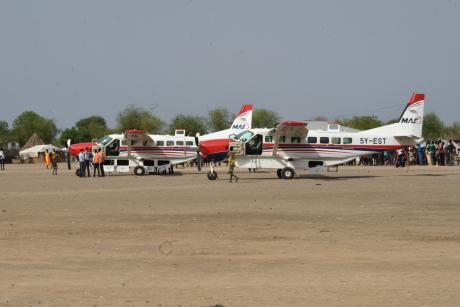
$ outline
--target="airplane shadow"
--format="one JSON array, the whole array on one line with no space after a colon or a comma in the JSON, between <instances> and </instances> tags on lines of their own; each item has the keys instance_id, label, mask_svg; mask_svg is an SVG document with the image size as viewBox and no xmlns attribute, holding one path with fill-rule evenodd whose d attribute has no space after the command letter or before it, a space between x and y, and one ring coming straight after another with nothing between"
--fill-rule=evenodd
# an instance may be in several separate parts
<instances>
[{"instance_id":1,"label":"airplane shadow","mask_svg":"<svg viewBox=\"0 0 460 307\"><path fill-rule=\"evenodd\" d=\"M448 176L457 175L459 174L452 173L449 173L445 174L404 174L399 176L414 176L431 177L441 177Z\"/></svg>"},{"instance_id":2,"label":"airplane shadow","mask_svg":"<svg viewBox=\"0 0 460 307\"><path fill-rule=\"evenodd\" d=\"M368 175L358 176L334 176L336 177L321 176L315 175L317 176L306 175L302 175L304 176L298 176L291 180L311 180L328 181L345 180L366 179L376 178L383 177L383 176ZM264 180L280 180L284 181L285 180L278 178L275 173L274 175L276 176L272 177L247 177L241 178L240 176L239 182L243 181ZM229 180L229 178L219 178L216 180Z\"/></svg>"}]
</instances>

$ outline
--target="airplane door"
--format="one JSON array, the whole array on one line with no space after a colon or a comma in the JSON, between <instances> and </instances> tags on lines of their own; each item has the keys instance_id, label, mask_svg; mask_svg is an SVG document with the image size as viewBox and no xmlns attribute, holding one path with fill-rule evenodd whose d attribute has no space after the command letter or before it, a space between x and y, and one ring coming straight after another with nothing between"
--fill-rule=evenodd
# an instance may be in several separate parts
<instances>
[{"instance_id":1,"label":"airplane door","mask_svg":"<svg viewBox=\"0 0 460 307\"><path fill-rule=\"evenodd\" d=\"M259 134L256 134L249 140L245 143L245 155L251 157L250 164L251 168L256 169L261 167L260 156L262 155L263 147L263 136Z\"/></svg>"},{"instance_id":2,"label":"airplane door","mask_svg":"<svg viewBox=\"0 0 460 307\"><path fill-rule=\"evenodd\" d=\"M120 141L116 139L115 140L106 146L106 155L109 156L117 156L119 155L120 145Z\"/></svg>"},{"instance_id":3,"label":"airplane door","mask_svg":"<svg viewBox=\"0 0 460 307\"><path fill-rule=\"evenodd\" d=\"M249 140L245 143L245 154L248 155L262 155L263 146L263 136L259 134L256 134Z\"/></svg>"}]
</instances>

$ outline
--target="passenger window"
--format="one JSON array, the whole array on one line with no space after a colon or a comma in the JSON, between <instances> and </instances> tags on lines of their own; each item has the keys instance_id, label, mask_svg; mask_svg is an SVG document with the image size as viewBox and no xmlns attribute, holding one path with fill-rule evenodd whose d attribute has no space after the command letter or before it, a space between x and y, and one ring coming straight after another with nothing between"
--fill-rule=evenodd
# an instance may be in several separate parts
<instances>
[{"instance_id":1,"label":"passenger window","mask_svg":"<svg viewBox=\"0 0 460 307\"><path fill-rule=\"evenodd\" d=\"M122 140L121 145L123 146L127 146L127 140Z\"/></svg>"},{"instance_id":2,"label":"passenger window","mask_svg":"<svg viewBox=\"0 0 460 307\"><path fill-rule=\"evenodd\" d=\"M291 137L291 143L300 143L300 137Z\"/></svg>"},{"instance_id":3,"label":"passenger window","mask_svg":"<svg viewBox=\"0 0 460 307\"><path fill-rule=\"evenodd\" d=\"M194 144L194 142L192 141L186 141L186 146L193 146Z\"/></svg>"},{"instance_id":4,"label":"passenger window","mask_svg":"<svg viewBox=\"0 0 460 307\"><path fill-rule=\"evenodd\" d=\"M346 137L348 138L343 138L343 144L351 144L352 142L352 138L350 138Z\"/></svg>"},{"instance_id":5,"label":"passenger window","mask_svg":"<svg viewBox=\"0 0 460 307\"><path fill-rule=\"evenodd\" d=\"M156 144L158 146L164 146L164 141L157 141Z\"/></svg>"},{"instance_id":6,"label":"passenger window","mask_svg":"<svg viewBox=\"0 0 460 307\"><path fill-rule=\"evenodd\" d=\"M285 143L286 137L284 136L280 136L279 139L279 143Z\"/></svg>"},{"instance_id":7,"label":"passenger window","mask_svg":"<svg viewBox=\"0 0 460 307\"><path fill-rule=\"evenodd\" d=\"M311 143L317 143L317 137L308 137L307 139L307 143L313 144Z\"/></svg>"},{"instance_id":8,"label":"passenger window","mask_svg":"<svg viewBox=\"0 0 460 307\"><path fill-rule=\"evenodd\" d=\"M271 143L273 141L273 137L271 136L265 136L265 143Z\"/></svg>"},{"instance_id":9,"label":"passenger window","mask_svg":"<svg viewBox=\"0 0 460 307\"><path fill-rule=\"evenodd\" d=\"M184 142L182 141L176 141L176 146L183 146L184 144Z\"/></svg>"},{"instance_id":10,"label":"passenger window","mask_svg":"<svg viewBox=\"0 0 460 307\"><path fill-rule=\"evenodd\" d=\"M341 139L338 137L332 137L331 139L331 143L334 144L341 144Z\"/></svg>"},{"instance_id":11,"label":"passenger window","mask_svg":"<svg viewBox=\"0 0 460 307\"><path fill-rule=\"evenodd\" d=\"M166 146L174 146L174 141L169 140L166 142Z\"/></svg>"},{"instance_id":12,"label":"passenger window","mask_svg":"<svg viewBox=\"0 0 460 307\"><path fill-rule=\"evenodd\" d=\"M329 137L320 137L320 143L323 144L328 144L329 142Z\"/></svg>"}]
</instances>

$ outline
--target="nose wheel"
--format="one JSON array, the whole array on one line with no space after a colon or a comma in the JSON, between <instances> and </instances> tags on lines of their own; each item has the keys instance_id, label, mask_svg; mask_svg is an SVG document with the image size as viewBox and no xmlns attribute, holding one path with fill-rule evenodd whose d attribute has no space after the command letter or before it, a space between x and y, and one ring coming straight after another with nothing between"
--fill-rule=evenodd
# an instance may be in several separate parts
<instances>
[{"instance_id":1,"label":"nose wheel","mask_svg":"<svg viewBox=\"0 0 460 307\"><path fill-rule=\"evenodd\" d=\"M207 174L207 178L210 180L216 180L218 176L216 172L212 170L210 170Z\"/></svg>"}]
</instances>

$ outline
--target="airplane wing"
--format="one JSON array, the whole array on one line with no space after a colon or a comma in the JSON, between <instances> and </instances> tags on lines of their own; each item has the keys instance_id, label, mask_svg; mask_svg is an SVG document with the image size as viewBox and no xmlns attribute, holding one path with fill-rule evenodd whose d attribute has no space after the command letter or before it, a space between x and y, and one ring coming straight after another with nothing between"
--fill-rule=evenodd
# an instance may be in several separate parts
<instances>
[{"instance_id":1,"label":"airplane wing","mask_svg":"<svg viewBox=\"0 0 460 307\"><path fill-rule=\"evenodd\" d=\"M298 121L284 121L276 126L273 130L274 132L273 136L275 141L272 154L275 155L277 154L277 150L280 142L280 138L284 136L286 142L290 140L288 138L293 136L300 137L300 141L305 140L308 133L307 123Z\"/></svg>"}]
</instances>

